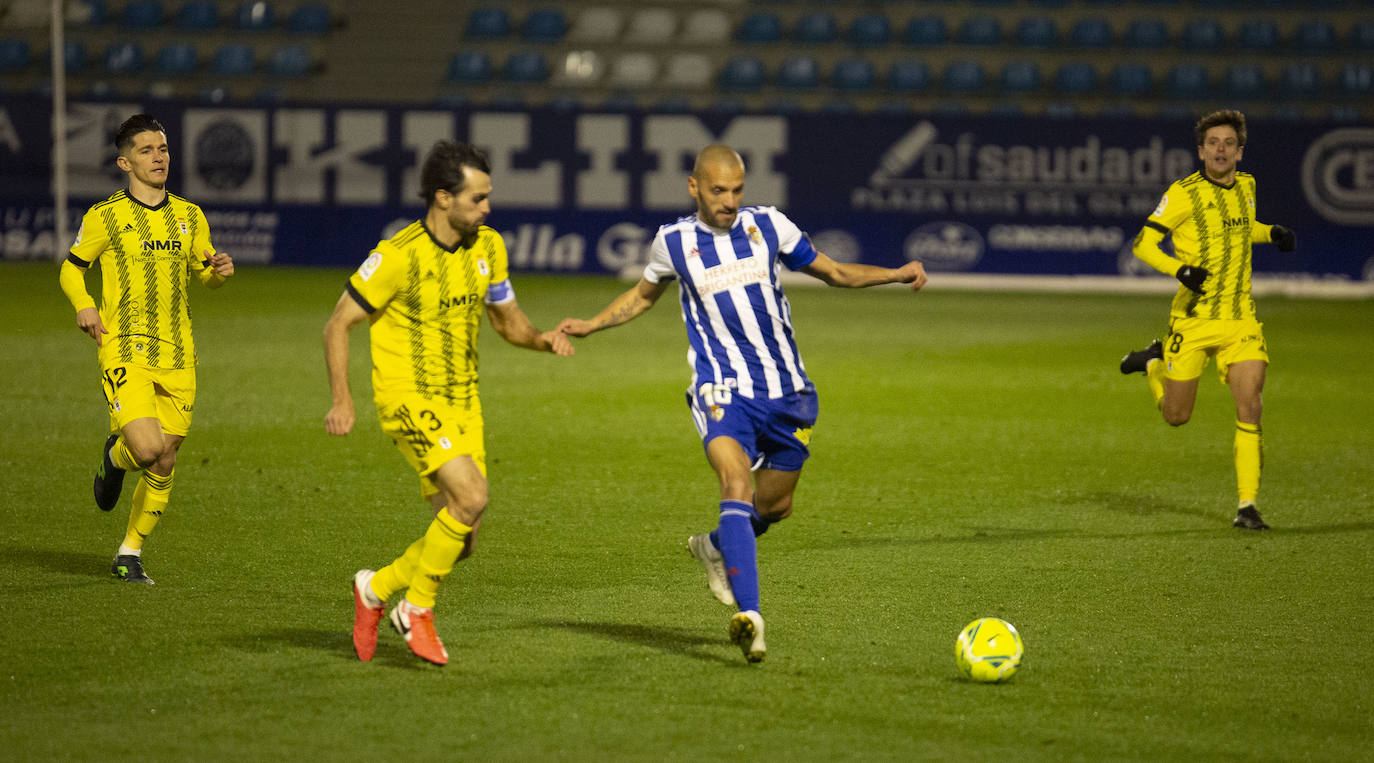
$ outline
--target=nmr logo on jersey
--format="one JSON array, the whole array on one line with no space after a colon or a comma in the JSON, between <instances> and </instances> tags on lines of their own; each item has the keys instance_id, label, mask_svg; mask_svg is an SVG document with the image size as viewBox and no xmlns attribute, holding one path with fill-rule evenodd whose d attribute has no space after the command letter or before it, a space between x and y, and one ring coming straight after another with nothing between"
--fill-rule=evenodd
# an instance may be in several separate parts
<instances>
[{"instance_id":1,"label":"nmr logo on jersey","mask_svg":"<svg viewBox=\"0 0 1374 763\"><path fill-rule=\"evenodd\" d=\"M481 297L475 292L455 297L439 299L439 308L442 310L458 307L475 305L479 303Z\"/></svg>"},{"instance_id":2,"label":"nmr logo on jersey","mask_svg":"<svg viewBox=\"0 0 1374 763\"><path fill-rule=\"evenodd\" d=\"M172 252L181 252L183 243L179 240L143 240L141 243L143 252L167 251Z\"/></svg>"}]
</instances>

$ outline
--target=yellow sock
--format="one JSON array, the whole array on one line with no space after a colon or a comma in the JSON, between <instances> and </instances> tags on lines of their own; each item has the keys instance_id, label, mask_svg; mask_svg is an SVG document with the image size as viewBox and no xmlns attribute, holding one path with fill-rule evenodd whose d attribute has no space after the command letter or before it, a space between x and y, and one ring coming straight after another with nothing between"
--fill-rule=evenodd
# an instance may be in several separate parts
<instances>
[{"instance_id":1,"label":"yellow sock","mask_svg":"<svg viewBox=\"0 0 1374 763\"><path fill-rule=\"evenodd\" d=\"M451 516L446 509L440 509L423 538L424 546L405 599L415 607L433 608L439 584L451 571L458 557L462 553L472 529Z\"/></svg>"},{"instance_id":2,"label":"yellow sock","mask_svg":"<svg viewBox=\"0 0 1374 763\"><path fill-rule=\"evenodd\" d=\"M1237 429L1234 440L1234 456L1237 478L1239 499L1240 503L1253 502L1257 497L1262 466L1262 442L1261 427L1257 424L1251 424L1237 421Z\"/></svg>"},{"instance_id":3,"label":"yellow sock","mask_svg":"<svg viewBox=\"0 0 1374 763\"><path fill-rule=\"evenodd\" d=\"M130 516L123 545L135 550L140 550L146 537L150 534L163 514L168 503L174 475L161 476L145 471L142 476L134 492Z\"/></svg>"},{"instance_id":4,"label":"yellow sock","mask_svg":"<svg viewBox=\"0 0 1374 763\"><path fill-rule=\"evenodd\" d=\"M376 572L371 580L370 586L374 595L384 602L399 591L409 587L415 569L425 545L425 540L423 536L411 544L404 553L390 564Z\"/></svg>"},{"instance_id":5,"label":"yellow sock","mask_svg":"<svg viewBox=\"0 0 1374 763\"><path fill-rule=\"evenodd\" d=\"M1158 359L1152 359L1147 364L1146 373L1146 377L1149 388L1154 400L1156 407L1160 407L1164 393L1164 377L1165 365L1163 361Z\"/></svg>"},{"instance_id":6,"label":"yellow sock","mask_svg":"<svg viewBox=\"0 0 1374 763\"><path fill-rule=\"evenodd\" d=\"M110 451L111 462L118 468L128 471L137 471L142 469L134 459L125 442L125 438L121 435Z\"/></svg>"}]
</instances>

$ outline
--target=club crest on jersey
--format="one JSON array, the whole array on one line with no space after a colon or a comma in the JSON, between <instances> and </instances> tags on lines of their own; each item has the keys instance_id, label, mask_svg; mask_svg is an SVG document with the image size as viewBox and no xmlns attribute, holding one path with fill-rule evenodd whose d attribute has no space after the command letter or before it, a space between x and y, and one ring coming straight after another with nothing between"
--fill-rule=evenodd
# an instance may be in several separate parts
<instances>
[{"instance_id":1,"label":"club crest on jersey","mask_svg":"<svg viewBox=\"0 0 1374 763\"><path fill-rule=\"evenodd\" d=\"M382 254L378 251L373 251L360 267L357 272L359 276L364 282L368 281L380 266L382 262Z\"/></svg>"},{"instance_id":2,"label":"club crest on jersey","mask_svg":"<svg viewBox=\"0 0 1374 763\"><path fill-rule=\"evenodd\" d=\"M701 252L698 247L693 246L690 251L686 255L686 259L690 259L697 258L701 257Z\"/></svg>"},{"instance_id":3,"label":"club crest on jersey","mask_svg":"<svg viewBox=\"0 0 1374 763\"><path fill-rule=\"evenodd\" d=\"M482 276L489 276L489 266L486 259L477 259L477 269Z\"/></svg>"},{"instance_id":4,"label":"club crest on jersey","mask_svg":"<svg viewBox=\"0 0 1374 763\"><path fill-rule=\"evenodd\" d=\"M189 235L189 230L187 222L185 218L179 217L175 219L177 219L178 228L183 235Z\"/></svg>"},{"instance_id":5,"label":"club crest on jersey","mask_svg":"<svg viewBox=\"0 0 1374 763\"><path fill-rule=\"evenodd\" d=\"M724 413L724 409L717 405L711 405L708 411L708 414L713 421L719 422L723 419Z\"/></svg>"},{"instance_id":6,"label":"club crest on jersey","mask_svg":"<svg viewBox=\"0 0 1374 763\"><path fill-rule=\"evenodd\" d=\"M757 226L749 226L746 230L749 240L754 244L762 244L762 237Z\"/></svg>"}]
</instances>

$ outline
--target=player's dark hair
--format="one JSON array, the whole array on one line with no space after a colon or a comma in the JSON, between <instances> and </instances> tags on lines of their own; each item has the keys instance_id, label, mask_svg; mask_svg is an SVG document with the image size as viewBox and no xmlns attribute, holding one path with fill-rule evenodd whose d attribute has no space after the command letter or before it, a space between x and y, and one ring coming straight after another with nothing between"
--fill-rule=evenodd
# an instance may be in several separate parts
<instances>
[{"instance_id":1,"label":"player's dark hair","mask_svg":"<svg viewBox=\"0 0 1374 763\"><path fill-rule=\"evenodd\" d=\"M1227 110L1215 111L1203 117L1195 126L1196 141L1198 146L1204 145L1205 135L1208 130L1216 126L1229 125L1234 129L1237 135L1238 146L1244 147L1246 143L1246 123L1244 114L1237 110Z\"/></svg>"},{"instance_id":2,"label":"player's dark hair","mask_svg":"<svg viewBox=\"0 0 1374 763\"><path fill-rule=\"evenodd\" d=\"M470 144L444 140L435 144L424 161L421 172L421 197L429 207L433 205L436 192L442 189L454 194L461 191L465 182L464 166L490 174L490 169L486 156Z\"/></svg>"},{"instance_id":3,"label":"player's dark hair","mask_svg":"<svg viewBox=\"0 0 1374 763\"><path fill-rule=\"evenodd\" d=\"M124 121L119 128L114 138L114 144L118 152L122 152L133 145L135 136L143 132L166 132L164 126L155 118L148 114L135 114Z\"/></svg>"}]
</instances>

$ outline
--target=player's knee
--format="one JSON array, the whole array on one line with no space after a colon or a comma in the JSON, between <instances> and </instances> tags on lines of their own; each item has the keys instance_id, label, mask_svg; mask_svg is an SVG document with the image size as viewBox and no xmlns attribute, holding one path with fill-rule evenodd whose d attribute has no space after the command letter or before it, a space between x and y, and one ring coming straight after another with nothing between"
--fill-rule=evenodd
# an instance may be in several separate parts
<instances>
[{"instance_id":1,"label":"player's knee","mask_svg":"<svg viewBox=\"0 0 1374 763\"><path fill-rule=\"evenodd\" d=\"M1163 414L1165 422L1171 426L1176 427L1182 426L1190 420L1191 412L1187 411L1180 411L1164 409Z\"/></svg>"},{"instance_id":2,"label":"player's knee","mask_svg":"<svg viewBox=\"0 0 1374 763\"><path fill-rule=\"evenodd\" d=\"M448 495L446 509L451 517L468 526L474 526L481 517L487 504L487 491L484 485L480 490L476 489L468 491L461 495Z\"/></svg>"},{"instance_id":3,"label":"player's knee","mask_svg":"<svg viewBox=\"0 0 1374 763\"><path fill-rule=\"evenodd\" d=\"M756 506L756 511L766 520L770 522L777 522L786 519L791 516L793 505L792 495L788 495L767 505L761 506Z\"/></svg>"},{"instance_id":4,"label":"player's knee","mask_svg":"<svg viewBox=\"0 0 1374 763\"><path fill-rule=\"evenodd\" d=\"M142 468L146 469L157 465L163 456L163 444L159 442L136 440L132 441L126 440L126 446L135 462Z\"/></svg>"}]
</instances>

